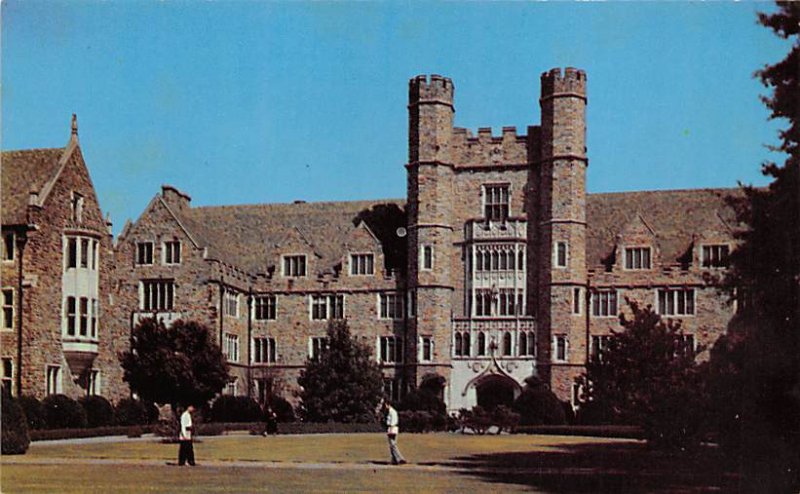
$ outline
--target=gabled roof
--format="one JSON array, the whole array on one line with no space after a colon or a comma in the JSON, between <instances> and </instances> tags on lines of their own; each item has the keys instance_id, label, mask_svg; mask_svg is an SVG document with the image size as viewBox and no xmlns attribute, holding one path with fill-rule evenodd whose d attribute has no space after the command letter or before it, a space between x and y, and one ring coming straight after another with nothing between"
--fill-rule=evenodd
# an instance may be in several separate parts
<instances>
[{"instance_id":1,"label":"gabled roof","mask_svg":"<svg viewBox=\"0 0 800 494\"><path fill-rule=\"evenodd\" d=\"M652 191L617 193L588 194L586 215L587 227L587 267L598 266L611 254L617 242L617 235L638 216L653 230L663 263L676 262L689 248L694 238L708 229L710 225L724 224L735 227L737 223L734 211L727 201L731 197L742 197L741 189L707 189Z\"/></svg>"},{"instance_id":2,"label":"gabled roof","mask_svg":"<svg viewBox=\"0 0 800 494\"><path fill-rule=\"evenodd\" d=\"M0 199L3 225L14 225L25 224L27 220L26 212L31 190L42 191L46 184L54 179L60 167L60 160L66 148L49 148L47 149L39 149L4 151L0 157L0 163L2 179L2 195Z\"/></svg>"},{"instance_id":3,"label":"gabled roof","mask_svg":"<svg viewBox=\"0 0 800 494\"><path fill-rule=\"evenodd\" d=\"M173 212L201 246L208 248L208 257L228 263L252 273L265 273L270 265L278 265L284 241L287 237L301 238L309 245L307 255L318 255L319 272L331 270L346 253L346 243L352 231L359 227L360 220L364 222L381 242L387 259L387 267L403 269L405 264L404 240L396 236L396 227L405 226L404 200L376 200L372 201L330 202L198 207L182 209L172 208Z\"/></svg>"}]
</instances>

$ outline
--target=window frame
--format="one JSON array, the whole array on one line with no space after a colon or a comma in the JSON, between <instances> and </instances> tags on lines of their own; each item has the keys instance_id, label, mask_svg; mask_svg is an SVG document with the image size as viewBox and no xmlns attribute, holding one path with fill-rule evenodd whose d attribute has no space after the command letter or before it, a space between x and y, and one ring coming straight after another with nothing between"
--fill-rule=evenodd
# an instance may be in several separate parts
<instances>
[{"instance_id":1,"label":"window frame","mask_svg":"<svg viewBox=\"0 0 800 494\"><path fill-rule=\"evenodd\" d=\"M174 312L176 303L177 285L174 279L145 279L140 281L140 302L139 306L141 312ZM151 288L164 286L164 290L158 289L154 294ZM150 286L150 296L148 296L148 286ZM154 307L152 302L156 302Z\"/></svg>"},{"instance_id":2,"label":"window frame","mask_svg":"<svg viewBox=\"0 0 800 494\"><path fill-rule=\"evenodd\" d=\"M358 252L356 253L350 253L350 261L349 265L350 269L350 276L375 276L375 257L374 253L368 252Z\"/></svg>"},{"instance_id":3,"label":"window frame","mask_svg":"<svg viewBox=\"0 0 800 494\"><path fill-rule=\"evenodd\" d=\"M269 336L258 336L253 338L253 349L252 364L273 364L277 363L277 349L276 338Z\"/></svg>"},{"instance_id":4,"label":"window frame","mask_svg":"<svg viewBox=\"0 0 800 494\"><path fill-rule=\"evenodd\" d=\"M432 335L422 335L420 337L419 348L420 346L419 355L419 362L432 362L434 354L434 341Z\"/></svg>"},{"instance_id":5,"label":"window frame","mask_svg":"<svg viewBox=\"0 0 800 494\"><path fill-rule=\"evenodd\" d=\"M726 269L729 267L730 245L726 243L718 243L714 244L701 244L700 260L700 264L703 269Z\"/></svg>"},{"instance_id":6,"label":"window frame","mask_svg":"<svg viewBox=\"0 0 800 494\"><path fill-rule=\"evenodd\" d=\"M46 396L62 393L63 388L61 366L48 364L45 369Z\"/></svg>"},{"instance_id":7,"label":"window frame","mask_svg":"<svg viewBox=\"0 0 800 494\"><path fill-rule=\"evenodd\" d=\"M377 297L378 301L378 319L383 320L404 320L404 298L401 292L380 292Z\"/></svg>"},{"instance_id":8,"label":"window frame","mask_svg":"<svg viewBox=\"0 0 800 494\"><path fill-rule=\"evenodd\" d=\"M567 363L569 360L569 340L567 334L554 334L552 344L553 344L552 355L552 361L558 363ZM562 348L563 348L563 358L559 355ZM559 345L562 341L564 345Z\"/></svg>"},{"instance_id":9,"label":"window frame","mask_svg":"<svg viewBox=\"0 0 800 494\"><path fill-rule=\"evenodd\" d=\"M323 352L327 350L329 343L327 337L323 336L309 336L308 351L308 355L310 359L316 358Z\"/></svg>"},{"instance_id":10,"label":"window frame","mask_svg":"<svg viewBox=\"0 0 800 494\"><path fill-rule=\"evenodd\" d=\"M309 319L312 321L341 320L345 319L345 294L339 293L324 293L320 294L309 294ZM324 310L324 314L320 317L319 310Z\"/></svg>"},{"instance_id":11,"label":"window frame","mask_svg":"<svg viewBox=\"0 0 800 494\"><path fill-rule=\"evenodd\" d=\"M553 262L553 266L558 269L567 269L569 262L569 247L568 242L564 241L555 241L554 244ZM562 247L563 249L563 257L562 254Z\"/></svg>"},{"instance_id":12,"label":"window frame","mask_svg":"<svg viewBox=\"0 0 800 494\"><path fill-rule=\"evenodd\" d=\"M510 183L487 183L482 185L483 218L488 222L498 222L503 223L507 222L511 214L511 202L512 192Z\"/></svg>"},{"instance_id":13,"label":"window frame","mask_svg":"<svg viewBox=\"0 0 800 494\"><path fill-rule=\"evenodd\" d=\"M0 245L0 248L2 248L2 262L7 263L13 263L16 259L16 233L12 231L8 231L3 233L2 245Z\"/></svg>"},{"instance_id":14,"label":"window frame","mask_svg":"<svg viewBox=\"0 0 800 494\"><path fill-rule=\"evenodd\" d=\"M632 245L624 247L624 254L623 269L629 271L645 271L653 269L653 250L651 246L647 245Z\"/></svg>"},{"instance_id":15,"label":"window frame","mask_svg":"<svg viewBox=\"0 0 800 494\"><path fill-rule=\"evenodd\" d=\"M616 318L619 314L619 294L617 288L593 288L590 290L589 307L591 318Z\"/></svg>"},{"instance_id":16,"label":"window frame","mask_svg":"<svg viewBox=\"0 0 800 494\"><path fill-rule=\"evenodd\" d=\"M0 290L2 291L2 308L3 312L2 317L2 321L0 321L0 331L13 331L16 326L16 296L15 298L16 290L12 287L4 287ZM11 304L6 304L6 295L10 293ZM10 320L10 325L6 325L7 320Z\"/></svg>"},{"instance_id":17,"label":"window frame","mask_svg":"<svg viewBox=\"0 0 800 494\"><path fill-rule=\"evenodd\" d=\"M377 352L378 362L385 364L399 364L404 362L405 353L404 342L402 337L394 335L384 335L378 337L378 354Z\"/></svg>"},{"instance_id":18,"label":"window frame","mask_svg":"<svg viewBox=\"0 0 800 494\"><path fill-rule=\"evenodd\" d=\"M680 287L676 288L666 287L656 288L655 304L656 310L659 315L673 317L694 317L697 313L697 303L696 299L698 290L690 287ZM686 296L691 293L691 297ZM663 295L663 304L662 301L662 293ZM668 303L670 307L667 307Z\"/></svg>"},{"instance_id":19,"label":"window frame","mask_svg":"<svg viewBox=\"0 0 800 494\"><path fill-rule=\"evenodd\" d=\"M281 276L288 278L302 278L308 276L308 256L305 254L285 254L281 256Z\"/></svg>"},{"instance_id":20,"label":"window frame","mask_svg":"<svg viewBox=\"0 0 800 494\"><path fill-rule=\"evenodd\" d=\"M182 242L177 239L173 240L166 240L162 242L162 264L168 266L174 266L182 264Z\"/></svg>"},{"instance_id":21,"label":"window frame","mask_svg":"<svg viewBox=\"0 0 800 494\"><path fill-rule=\"evenodd\" d=\"M420 259L419 259L421 271L433 271L435 264L435 252L433 244L422 244L420 250Z\"/></svg>"},{"instance_id":22,"label":"window frame","mask_svg":"<svg viewBox=\"0 0 800 494\"><path fill-rule=\"evenodd\" d=\"M253 319L256 321L260 321L277 320L277 294L261 294L253 296Z\"/></svg>"},{"instance_id":23,"label":"window frame","mask_svg":"<svg viewBox=\"0 0 800 494\"><path fill-rule=\"evenodd\" d=\"M149 266L154 265L154 241L138 241L134 244L136 245L135 256L135 266Z\"/></svg>"},{"instance_id":24,"label":"window frame","mask_svg":"<svg viewBox=\"0 0 800 494\"><path fill-rule=\"evenodd\" d=\"M240 359L240 354L239 335L234 333L230 333L226 332L224 335L224 339L223 354L228 362L238 363Z\"/></svg>"}]
</instances>

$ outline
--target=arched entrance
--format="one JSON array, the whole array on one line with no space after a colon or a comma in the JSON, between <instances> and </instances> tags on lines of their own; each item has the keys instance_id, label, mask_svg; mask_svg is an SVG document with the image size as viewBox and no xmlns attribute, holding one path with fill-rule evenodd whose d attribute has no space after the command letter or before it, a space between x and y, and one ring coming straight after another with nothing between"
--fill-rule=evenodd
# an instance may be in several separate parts
<instances>
[{"instance_id":1,"label":"arched entrance","mask_svg":"<svg viewBox=\"0 0 800 494\"><path fill-rule=\"evenodd\" d=\"M489 412L499 405L511 406L517 393L519 386L511 379L507 377L499 375L489 375L482 379L476 384L477 404Z\"/></svg>"},{"instance_id":2,"label":"arched entrance","mask_svg":"<svg viewBox=\"0 0 800 494\"><path fill-rule=\"evenodd\" d=\"M444 387L446 381L444 377L434 374L430 374L423 377L418 389L426 392L438 398L444 402Z\"/></svg>"}]
</instances>

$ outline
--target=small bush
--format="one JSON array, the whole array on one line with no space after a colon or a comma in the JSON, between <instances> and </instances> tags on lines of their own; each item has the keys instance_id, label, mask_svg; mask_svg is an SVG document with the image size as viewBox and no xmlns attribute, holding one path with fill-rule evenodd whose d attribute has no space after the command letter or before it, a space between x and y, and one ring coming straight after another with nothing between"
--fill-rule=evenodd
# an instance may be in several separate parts
<instances>
[{"instance_id":1,"label":"small bush","mask_svg":"<svg viewBox=\"0 0 800 494\"><path fill-rule=\"evenodd\" d=\"M433 420L433 414L426 411L403 411L398 413L400 430L404 432L429 432L432 430Z\"/></svg>"},{"instance_id":2,"label":"small bush","mask_svg":"<svg viewBox=\"0 0 800 494\"><path fill-rule=\"evenodd\" d=\"M2 421L0 425L2 429L1 451L3 455L20 454L24 454L27 450L30 444L30 439L27 421L23 410L18 401L8 396L4 392L1 405L2 411L1 417Z\"/></svg>"},{"instance_id":3,"label":"small bush","mask_svg":"<svg viewBox=\"0 0 800 494\"><path fill-rule=\"evenodd\" d=\"M67 439L109 436L121 436L138 437L136 434L140 435L144 433L151 432L152 426L114 426L110 427L85 428L75 429L67 429L37 430L31 431L31 440L35 441Z\"/></svg>"},{"instance_id":4,"label":"small bush","mask_svg":"<svg viewBox=\"0 0 800 494\"><path fill-rule=\"evenodd\" d=\"M105 398L101 396L89 396L82 397L79 401L86 413L87 423L88 427L97 427L114 425L114 409L111 403Z\"/></svg>"},{"instance_id":5,"label":"small bush","mask_svg":"<svg viewBox=\"0 0 800 494\"><path fill-rule=\"evenodd\" d=\"M46 428L45 411L41 401L32 396L23 396L19 398L19 403L25 413L29 430L38 430Z\"/></svg>"},{"instance_id":6,"label":"small bush","mask_svg":"<svg viewBox=\"0 0 800 494\"><path fill-rule=\"evenodd\" d=\"M472 410L462 409L459 412L460 425L463 433L467 428L476 434L484 435L493 424L491 415L481 406L475 406Z\"/></svg>"},{"instance_id":7,"label":"small bush","mask_svg":"<svg viewBox=\"0 0 800 494\"><path fill-rule=\"evenodd\" d=\"M271 399L269 404L277 416L277 421L283 423L294 422L296 419L295 411L291 404L283 397L276 396Z\"/></svg>"},{"instance_id":8,"label":"small bush","mask_svg":"<svg viewBox=\"0 0 800 494\"><path fill-rule=\"evenodd\" d=\"M498 432L512 432L518 424L520 420L520 415L504 405L498 405L492 413L492 424L498 427Z\"/></svg>"},{"instance_id":9,"label":"small bush","mask_svg":"<svg viewBox=\"0 0 800 494\"><path fill-rule=\"evenodd\" d=\"M145 403L140 400L130 398L121 399L116 405L115 410L116 421L118 425L143 425L149 423L148 414ZM156 409L156 414L158 413Z\"/></svg>"},{"instance_id":10,"label":"small bush","mask_svg":"<svg viewBox=\"0 0 800 494\"><path fill-rule=\"evenodd\" d=\"M564 408L560 400L542 383L537 379L532 378L527 380L525 389L515 401L512 406L513 410L520 415L520 420L519 424L524 426L533 425L562 425L566 423L566 418Z\"/></svg>"},{"instance_id":11,"label":"small bush","mask_svg":"<svg viewBox=\"0 0 800 494\"><path fill-rule=\"evenodd\" d=\"M207 423L205 424L199 424L197 428L197 436L217 436L222 435L226 429L223 423Z\"/></svg>"},{"instance_id":12,"label":"small bush","mask_svg":"<svg viewBox=\"0 0 800 494\"><path fill-rule=\"evenodd\" d=\"M45 412L45 418L48 429L82 428L87 427L87 417L83 407L76 401L63 394L47 396L42 402Z\"/></svg>"},{"instance_id":13,"label":"small bush","mask_svg":"<svg viewBox=\"0 0 800 494\"><path fill-rule=\"evenodd\" d=\"M426 411L435 414L440 414L444 415L446 412L446 405L440 398L429 391L424 389L419 389L409 392L397 406L397 411Z\"/></svg>"},{"instance_id":14,"label":"small bush","mask_svg":"<svg viewBox=\"0 0 800 494\"><path fill-rule=\"evenodd\" d=\"M128 428L127 437L130 438L137 438L141 437L144 433L144 428L140 426L132 426Z\"/></svg>"},{"instance_id":15,"label":"small bush","mask_svg":"<svg viewBox=\"0 0 800 494\"><path fill-rule=\"evenodd\" d=\"M213 422L253 422L263 420L263 413L257 402L251 398L246 396L234 396L224 395L217 398L212 405L208 417Z\"/></svg>"}]
</instances>

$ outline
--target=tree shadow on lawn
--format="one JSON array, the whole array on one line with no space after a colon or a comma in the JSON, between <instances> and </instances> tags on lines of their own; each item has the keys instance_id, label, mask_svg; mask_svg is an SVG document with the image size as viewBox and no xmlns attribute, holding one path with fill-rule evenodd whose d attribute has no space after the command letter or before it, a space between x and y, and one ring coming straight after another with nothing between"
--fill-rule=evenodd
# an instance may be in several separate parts
<instances>
[{"instance_id":1,"label":"tree shadow on lawn","mask_svg":"<svg viewBox=\"0 0 800 494\"><path fill-rule=\"evenodd\" d=\"M738 477L725 470L723 459L716 448L706 447L691 453L670 453L653 451L644 443L584 443L560 446L549 451L540 451L482 454L456 458L445 464L459 470L462 474L479 477L486 481L503 484L525 485L547 492L572 493L631 493L656 492L685 493L708 492L736 492Z\"/></svg>"}]
</instances>

